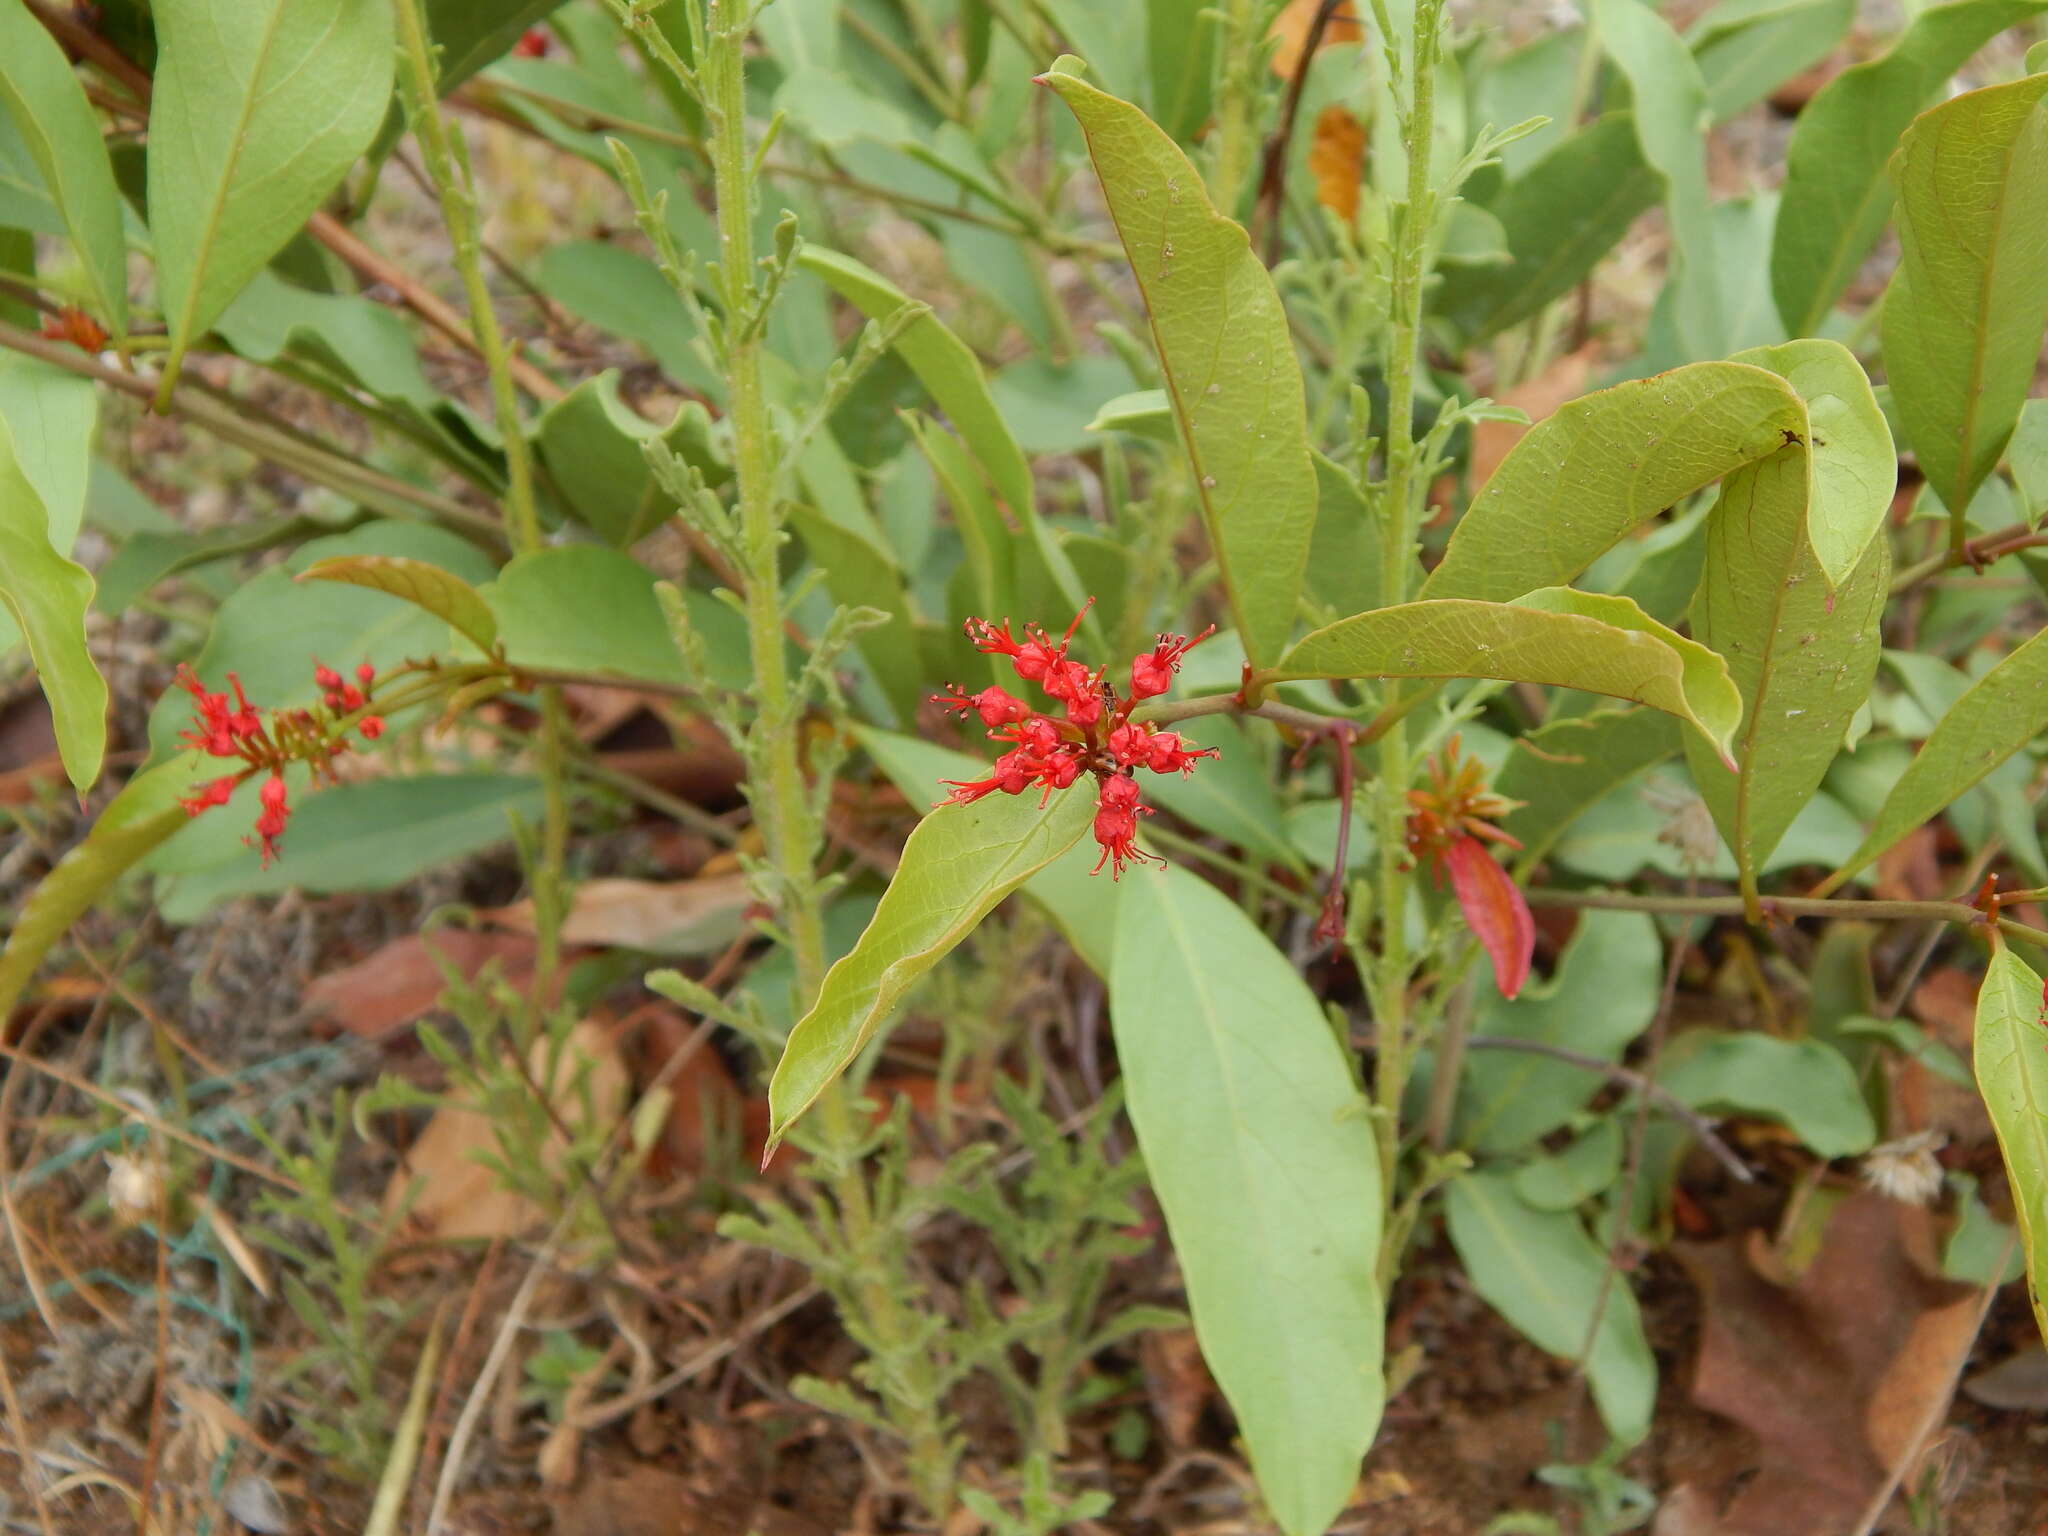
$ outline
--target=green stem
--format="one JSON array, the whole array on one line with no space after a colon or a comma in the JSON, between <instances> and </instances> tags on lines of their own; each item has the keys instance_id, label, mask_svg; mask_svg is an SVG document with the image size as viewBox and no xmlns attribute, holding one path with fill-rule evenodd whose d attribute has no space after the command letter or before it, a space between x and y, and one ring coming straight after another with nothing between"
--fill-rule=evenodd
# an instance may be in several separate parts
<instances>
[{"instance_id":1,"label":"green stem","mask_svg":"<svg viewBox=\"0 0 2048 1536\"><path fill-rule=\"evenodd\" d=\"M1226 61L1220 82L1216 156L1210 174L1210 198L1216 208L1227 215L1232 214L1254 159L1257 146L1255 111L1263 99L1258 77L1265 41L1257 25L1263 8L1258 0L1229 0L1225 16Z\"/></svg>"}]
</instances>

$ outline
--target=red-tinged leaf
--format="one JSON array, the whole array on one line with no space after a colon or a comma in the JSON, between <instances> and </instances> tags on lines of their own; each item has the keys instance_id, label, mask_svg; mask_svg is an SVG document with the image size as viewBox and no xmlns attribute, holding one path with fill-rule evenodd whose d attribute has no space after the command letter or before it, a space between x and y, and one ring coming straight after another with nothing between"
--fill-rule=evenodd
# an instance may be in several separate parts
<instances>
[{"instance_id":1,"label":"red-tinged leaf","mask_svg":"<svg viewBox=\"0 0 2048 1536\"><path fill-rule=\"evenodd\" d=\"M1521 891L1477 838L1465 837L1453 843L1442 858L1465 920L1490 957L1499 991L1505 998L1514 999L1529 975L1535 937L1534 921Z\"/></svg>"}]
</instances>

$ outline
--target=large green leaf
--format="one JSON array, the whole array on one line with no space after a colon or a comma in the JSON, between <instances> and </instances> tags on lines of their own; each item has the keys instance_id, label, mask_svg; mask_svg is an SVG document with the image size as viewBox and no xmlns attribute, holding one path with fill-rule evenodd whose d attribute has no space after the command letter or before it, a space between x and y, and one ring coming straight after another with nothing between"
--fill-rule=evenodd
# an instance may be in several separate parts
<instances>
[{"instance_id":1,"label":"large green leaf","mask_svg":"<svg viewBox=\"0 0 2048 1536\"><path fill-rule=\"evenodd\" d=\"M1899 196L1900 262L1884 302L1881 330L1893 409L1933 491L1959 522L1977 489L2002 456L2038 367L2048 310L2048 74L1967 93L1923 115L1908 129L1890 166Z\"/></svg>"},{"instance_id":2,"label":"large green leaf","mask_svg":"<svg viewBox=\"0 0 2048 1536\"><path fill-rule=\"evenodd\" d=\"M45 502L26 472L9 423L0 420L0 600L24 636L51 711L59 751L68 777L81 793L97 779L104 751L109 694L86 646L85 617L95 588L90 575L54 547Z\"/></svg>"},{"instance_id":3,"label":"large green leaf","mask_svg":"<svg viewBox=\"0 0 2048 1536\"><path fill-rule=\"evenodd\" d=\"M535 439L550 478L579 519L616 548L628 549L674 511L674 500L655 482L643 446L658 440L703 471L717 471L709 450L710 421L701 404L686 402L666 429L646 419L619 397L619 373L611 369L584 380L543 412Z\"/></svg>"},{"instance_id":4,"label":"large green leaf","mask_svg":"<svg viewBox=\"0 0 2048 1536\"><path fill-rule=\"evenodd\" d=\"M1528 319L1574 288L1656 200L1662 183L1642 157L1631 112L1610 112L1558 144L1495 198L1488 208L1502 226L1511 258L1505 266L1446 266L1434 305L1479 340Z\"/></svg>"},{"instance_id":5,"label":"large green leaf","mask_svg":"<svg viewBox=\"0 0 2048 1536\"><path fill-rule=\"evenodd\" d=\"M442 399L425 377L410 331L398 313L361 295L322 293L292 286L267 269L257 272L215 322L214 330L239 356L268 364L286 357L314 363L385 402L408 404L425 414Z\"/></svg>"},{"instance_id":6,"label":"large green leaf","mask_svg":"<svg viewBox=\"0 0 2048 1536\"><path fill-rule=\"evenodd\" d=\"M1241 227L1211 207L1200 174L1173 141L1137 109L1057 66L1041 79L1065 101L1080 122L1111 214L1146 303L1165 379L1180 424L1241 641L1254 665L1271 663L1291 634L1316 513L1317 484L1310 452L1303 385L1279 295Z\"/></svg>"},{"instance_id":7,"label":"large green leaf","mask_svg":"<svg viewBox=\"0 0 2048 1536\"><path fill-rule=\"evenodd\" d=\"M1521 437L1460 520L1441 562L1423 588L1424 597L1509 599L1536 588L1568 583L1631 530L1683 498L1808 431L1806 406L1787 381L1765 368L1731 362L1706 362L1594 392L1565 405Z\"/></svg>"},{"instance_id":8,"label":"large green leaf","mask_svg":"<svg viewBox=\"0 0 2048 1536\"><path fill-rule=\"evenodd\" d=\"M1493 786L1503 796L1522 804L1503 821L1503 828L1525 845L1517 864L1533 868L1576 818L1622 784L1680 751L1680 732L1671 716L1652 709L1601 709L1590 714L1554 720L1516 740Z\"/></svg>"},{"instance_id":9,"label":"large green leaf","mask_svg":"<svg viewBox=\"0 0 2048 1536\"><path fill-rule=\"evenodd\" d=\"M1771 267L1774 298L1788 332L1795 337L1816 334L1882 231L1894 201L1884 168L1908 123L1979 46L2003 30L2048 9L2048 0L1956 0L1922 8L1886 54L1847 69L1822 88L1799 114L1788 149L1781 209L1774 233Z\"/></svg>"},{"instance_id":10,"label":"large green leaf","mask_svg":"<svg viewBox=\"0 0 2048 1536\"><path fill-rule=\"evenodd\" d=\"M1548 981L1532 982L1514 1000L1503 999L1489 981L1480 985L1473 1032L1557 1046L1607 1062L1618 1062L1630 1041L1648 1027L1656 1010L1661 972L1657 932L1649 917L1636 912L1585 912L1555 974ZM1469 1053L1459 1085L1457 1136L1459 1144L1477 1151L1521 1151L1566 1122L1607 1086L1603 1075L1539 1053L1487 1048Z\"/></svg>"},{"instance_id":11,"label":"large green leaf","mask_svg":"<svg viewBox=\"0 0 2048 1536\"><path fill-rule=\"evenodd\" d=\"M590 672L675 684L693 682L655 594L655 574L627 555L592 544L544 549L516 557L482 594L494 613L506 656L516 666Z\"/></svg>"},{"instance_id":12,"label":"large green leaf","mask_svg":"<svg viewBox=\"0 0 2048 1536\"><path fill-rule=\"evenodd\" d=\"M1973 1058L1978 1087L1991 1117L2005 1163L2029 1278L2028 1290L2038 1330L2048 1340L2048 1304L2042 1299L2048 1283L2048 1049L2048 1031L2042 1030L2042 980L2024 963L2002 947L1993 955L1979 992L1975 1016Z\"/></svg>"},{"instance_id":13,"label":"large green leaf","mask_svg":"<svg viewBox=\"0 0 2048 1536\"><path fill-rule=\"evenodd\" d=\"M1650 619L1629 599L1554 587L1524 594L1513 604L1461 600L1419 601L1352 616L1309 633L1281 658L1272 678L1477 677L1569 687L1652 705L1698 727L1724 756L1742 713L1741 698L1721 657Z\"/></svg>"},{"instance_id":14,"label":"large green leaf","mask_svg":"<svg viewBox=\"0 0 2048 1536\"><path fill-rule=\"evenodd\" d=\"M25 354L0 352L0 419L9 429L20 470L42 500L50 546L60 555L71 555L83 520L91 462L91 448L98 420L98 391L92 381ZM18 645L23 637L4 606L0 606L0 653Z\"/></svg>"},{"instance_id":15,"label":"large green leaf","mask_svg":"<svg viewBox=\"0 0 2048 1536\"><path fill-rule=\"evenodd\" d=\"M926 816L906 842L899 867L873 918L854 950L828 971L816 1002L792 1031L770 1082L771 1147L852 1061L912 985L959 943L1005 896L1077 843L1094 815L1093 795L1083 786L1057 792L1044 810L1034 795L992 795L970 804L944 804Z\"/></svg>"},{"instance_id":16,"label":"large green leaf","mask_svg":"<svg viewBox=\"0 0 2048 1536\"><path fill-rule=\"evenodd\" d=\"M925 313L897 334L893 345L965 441L1001 498L1019 519L1029 516L1035 504L1030 465L989 393L988 381L974 352L935 316ZM885 322L913 300L895 285L855 259L809 243L800 252L799 261L871 319Z\"/></svg>"},{"instance_id":17,"label":"large green leaf","mask_svg":"<svg viewBox=\"0 0 2048 1536\"><path fill-rule=\"evenodd\" d=\"M1718 123L1769 94L1777 86L1826 57L1840 42L1855 19L1855 0L1721 0L1687 34L1706 86L1711 115Z\"/></svg>"},{"instance_id":18,"label":"large green leaf","mask_svg":"<svg viewBox=\"0 0 2048 1536\"><path fill-rule=\"evenodd\" d=\"M1676 287L1677 332L1690 359L1717 358L1727 350L1719 290L1713 279L1715 243L1706 170L1706 129L1711 119L1707 91L1698 65L1680 37L1655 10L1634 0L1592 0L1591 16L1603 46L1630 83L1635 127L1644 160L1662 177L1673 245L1668 282Z\"/></svg>"},{"instance_id":19,"label":"large green leaf","mask_svg":"<svg viewBox=\"0 0 2048 1536\"><path fill-rule=\"evenodd\" d=\"M1761 1033L1699 1029L1686 1031L1672 1042L1657 1078L1664 1089L1695 1108L1737 1112L1769 1119L1789 1127L1816 1155L1832 1159L1867 1151L1877 1138L1876 1126L1854 1073L1844 1055L1833 1046L1817 1039L1789 1040Z\"/></svg>"},{"instance_id":20,"label":"large green leaf","mask_svg":"<svg viewBox=\"0 0 2048 1536\"><path fill-rule=\"evenodd\" d=\"M1639 1308L1624 1275L1616 1274L1604 1288L1604 1303L1596 1325L1592 1307L1602 1293L1607 1253L1591 1239L1576 1214L1533 1208L1517 1194L1512 1175L1473 1171L1454 1180L1444 1192L1448 1232L1475 1290L1518 1330L1548 1353L1582 1362L1603 1421L1616 1442L1632 1446L1648 1433L1657 1383L1656 1363L1643 1331Z\"/></svg>"},{"instance_id":21,"label":"large green leaf","mask_svg":"<svg viewBox=\"0 0 2048 1536\"><path fill-rule=\"evenodd\" d=\"M156 247L159 300L171 333L165 378L174 376L185 350L212 324L243 285L293 237L375 136L390 104L396 52L391 7L376 0L157 0L154 9L160 52L151 107L148 164L151 228Z\"/></svg>"},{"instance_id":22,"label":"large green leaf","mask_svg":"<svg viewBox=\"0 0 2048 1536\"><path fill-rule=\"evenodd\" d=\"M187 817L177 802L217 765L189 751L147 770L129 782L102 811L83 840L73 848L40 880L16 914L0 954L0 1017L10 1016L43 956L122 874L186 823Z\"/></svg>"},{"instance_id":23,"label":"large green leaf","mask_svg":"<svg viewBox=\"0 0 2048 1536\"><path fill-rule=\"evenodd\" d=\"M1744 353L1739 357L1785 376L1807 401L1811 426L1796 440L1730 476L1708 521L1706 562L1691 616L1695 635L1725 658L1745 701L1745 720L1735 744L1736 772L1723 771L1697 739L1686 743L1696 779L1736 860L1745 892L1755 895L1757 874L1832 763L1849 721L1868 694L1881 646L1880 623L1889 583L1889 542L1879 535L1897 478L1891 440L1862 371L1848 352L1833 342L1806 340ZM1825 566L1817 551L1822 546L1854 568L1840 573Z\"/></svg>"},{"instance_id":24,"label":"large green leaf","mask_svg":"<svg viewBox=\"0 0 2048 1536\"><path fill-rule=\"evenodd\" d=\"M1235 1413L1267 1504L1289 1536L1313 1536L1327 1529L1349 1496L1383 1411L1383 1303L1376 1280L1382 1195L1371 1124L1342 1051L1299 973L1232 901L1192 874L1176 868L1140 874L1121 892L1109 1000L1128 1108L1180 1262L1203 1354Z\"/></svg>"},{"instance_id":25,"label":"large green leaf","mask_svg":"<svg viewBox=\"0 0 2048 1536\"><path fill-rule=\"evenodd\" d=\"M23 4L0 5L0 95L18 138L30 153L77 253L93 308L117 337L125 333L128 324L127 259L121 200L95 114L63 50Z\"/></svg>"},{"instance_id":26,"label":"large green leaf","mask_svg":"<svg viewBox=\"0 0 2048 1536\"><path fill-rule=\"evenodd\" d=\"M1821 889L1832 890L1958 798L2048 727L2048 630L2023 643L1965 691L1945 713L1888 794L1865 839L1845 865Z\"/></svg>"}]
</instances>

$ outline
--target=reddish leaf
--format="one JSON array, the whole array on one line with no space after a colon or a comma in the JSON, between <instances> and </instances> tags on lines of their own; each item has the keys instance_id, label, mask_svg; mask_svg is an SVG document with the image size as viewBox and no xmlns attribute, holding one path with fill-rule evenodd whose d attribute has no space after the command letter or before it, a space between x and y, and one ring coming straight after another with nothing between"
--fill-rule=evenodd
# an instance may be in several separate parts
<instances>
[{"instance_id":1,"label":"reddish leaf","mask_svg":"<svg viewBox=\"0 0 2048 1536\"><path fill-rule=\"evenodd\" d=\"M1505 998L1515 998L1529 974L1535 939L1535 925L1523 894L1479 839L1464 836L1451 844L1442 861L1450 876L1455 895L1467 923L1490 957L1499 991Z\"/></svg>"}]
</instances>

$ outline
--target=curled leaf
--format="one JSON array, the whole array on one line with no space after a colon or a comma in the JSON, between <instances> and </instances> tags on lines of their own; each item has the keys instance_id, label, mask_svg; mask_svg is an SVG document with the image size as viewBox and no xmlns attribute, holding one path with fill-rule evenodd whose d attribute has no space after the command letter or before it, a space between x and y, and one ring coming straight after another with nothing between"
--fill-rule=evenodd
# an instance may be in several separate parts
<instances>
[{"instance_id":1,"label":"curled leaf","mask_svg":"<svg viewBox=\"0 0 2048 1536\"><path fill-rule=\"evenodd\" d=\"M1512 1001L1528 978L1533 954L1535 931L1532 915L1519 888L1478 839L1466 836L1453 843L1442 858L1465 921L1490 957L1499 993Z\"/></svg>"}]
</instances>

